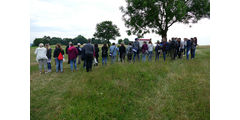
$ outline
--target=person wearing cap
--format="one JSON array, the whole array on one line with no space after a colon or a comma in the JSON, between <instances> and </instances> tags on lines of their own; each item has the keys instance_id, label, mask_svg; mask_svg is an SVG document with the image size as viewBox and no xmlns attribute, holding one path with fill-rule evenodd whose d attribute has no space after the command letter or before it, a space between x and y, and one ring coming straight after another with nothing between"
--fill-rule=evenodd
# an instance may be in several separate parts
<instances>
[{"instance_id":1,"label":"person wearing cap","mask_svg":"<svg viewBox=\"0 0 240 120\"><path fill-rule=\"evenodd\" d=\"M136 55L137 57L139 62L140 56L139 57L140 49L140 44L137 37L136 39L135 37L135 40L133 44L133 54L134 52L133 59L134 63L135 61Z\"/></svg>"},{"instance_id":2,"label":"person wearing cap","mask_svg":"<svg viewBox=\"0 0 240 120\"><path fill-rule=\"evenodd\" d=\"M48 57L46 56L47 52L47 49L45 48L43 43L40 43L38 49L37 47L35 51L36 57L36 59L39 64L39 71L41 75L42 71L42 64L44 67L44 72L47 73L47 63Z\"/></svg>"},{"instance_id":3,"label":"person wearing cap","mask_svg":"<svg viewBox=\"0 0 240 120\"><path fill-rule=\"evenodd\" d=\"M81 64L81 54L82 50L81 45L82 44L78 43L76 49L77 47L78 52L77 61L78 64Z\"/></svg>"}]
</instances>

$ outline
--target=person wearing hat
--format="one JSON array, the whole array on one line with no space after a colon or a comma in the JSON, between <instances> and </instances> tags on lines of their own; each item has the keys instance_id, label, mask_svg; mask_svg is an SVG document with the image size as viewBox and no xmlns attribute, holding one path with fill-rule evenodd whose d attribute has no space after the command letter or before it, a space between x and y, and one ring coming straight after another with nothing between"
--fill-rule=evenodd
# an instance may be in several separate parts
<instances>
[{"instance_id":1,"label":"person wearing hat","mask_svg":"<svg viewBox=\"0 0 240 120\"><path fill-rule=\"evenodd\" d=\"M76 47L78 51L78 53L77 60L78 58L77 63L80 64L81 64L81 54L82 50L81 45L80 43L77 43L77 47Z\"/></svg>"}]
</instances>

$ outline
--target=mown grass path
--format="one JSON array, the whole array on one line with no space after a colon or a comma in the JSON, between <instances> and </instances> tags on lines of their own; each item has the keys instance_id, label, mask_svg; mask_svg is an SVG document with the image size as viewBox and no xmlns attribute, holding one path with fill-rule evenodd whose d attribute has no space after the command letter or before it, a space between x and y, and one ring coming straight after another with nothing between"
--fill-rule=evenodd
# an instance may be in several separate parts
<instances>
[{"instance_id":1,"label":"mown grass path","mask_svg":"<svg viewBox=\"0 0 240 120\"><path fill-rule=\"evenodd\" d=\"M196 59L187 61L185 57L181 60L170 61L168 57L167 62L163 62L162 56L160 62L141 62L133 64L123 63L117 63L113 65L101 66L94 67L92 72L88 73L79 66L80 70L75 72L70 72L70 65L65 62L64 65L64 73L55 73L55 68L54 61L52 62L53 72L51 73L39 75L38 66L35 61L35 55L33 54L35 47L31 48L31 71L30 79L31 85L30 89L31 93L31 119L36 120L91 120L95 119L106 120L110 119L123 120L129 119L154 120L206 120L210 119L210 47L206 46L204 47L198 47L196 54Z\"/></svg>"}]
</instances>

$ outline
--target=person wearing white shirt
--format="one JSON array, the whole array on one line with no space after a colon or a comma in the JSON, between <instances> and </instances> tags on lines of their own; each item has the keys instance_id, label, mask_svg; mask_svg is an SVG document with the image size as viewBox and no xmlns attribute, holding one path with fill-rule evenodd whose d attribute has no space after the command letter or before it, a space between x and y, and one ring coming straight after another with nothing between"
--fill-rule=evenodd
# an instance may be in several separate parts
<instances>
[{"instance_id":1,"label":"person wearing white shirt","mask_svg":"<svg viewBox=\"0 0 240 120\"><path fill-rule=\"evenodd\" d=\"M38 48L35 50L36 58L36 59L39 64L39 70L41 75L42 71L42 65L44 65L44 72L47 73L47 63L48 57L46 56L47 50L44 46L44 44L42 43L40 43Z\"/></svg>"},{"instance_id":2,"label":"person wearing white shirt","mask_svg":"<svg viewBox=\"0 0 240 120\"><path fill-rule=\"evenodd\" d=\"M152 59L153 49L153 45L151 41L149 41L148 48L148 60L151 61Z\"/></svg>"}]
</instances>

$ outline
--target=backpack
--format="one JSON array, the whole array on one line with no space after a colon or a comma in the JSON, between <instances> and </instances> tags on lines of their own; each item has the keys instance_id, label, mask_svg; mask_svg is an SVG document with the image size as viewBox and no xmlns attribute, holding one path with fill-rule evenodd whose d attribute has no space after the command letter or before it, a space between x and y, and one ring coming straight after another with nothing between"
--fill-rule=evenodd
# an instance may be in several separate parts
<instances>
[{"instance_id":1,"label":"backpack","mask_svg":"<svg viewBox=\"0 0 240 120\"><path fill-rule=\"evenodd\" d=\"M61 52L60 53L58 56L58 60L63 60L63 56Z\"/></svg>"},{"instance_id":2,"label":"backpack","mask_svg":"<svg viewBox=\"0 0 240 120\"><path fill-rule=\"evenodd\" d=\"M132 47L130 47L128 52L128 56L131 56L133 53Z\"/></svg>"},{"instance_id":3,"label":"backpack","mask_svg":"<svg viewBox=\"0 0 240 120\"><path fill-rule=\"evenodd\" d=\"M107 56L107 49L104 49L102 53L103 56Z\"/></svg>"}]
</instances>

